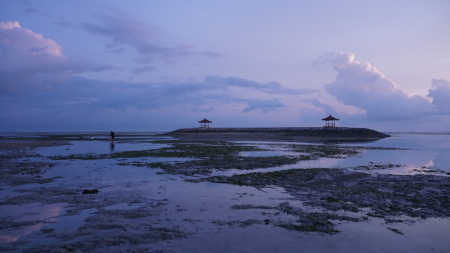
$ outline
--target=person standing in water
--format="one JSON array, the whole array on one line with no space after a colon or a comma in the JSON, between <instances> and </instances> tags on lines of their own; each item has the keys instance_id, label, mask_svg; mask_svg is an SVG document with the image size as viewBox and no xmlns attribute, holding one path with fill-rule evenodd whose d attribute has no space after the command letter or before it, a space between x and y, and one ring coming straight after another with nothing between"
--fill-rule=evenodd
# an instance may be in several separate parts
<instances>
[{"instance_id":1,"label":"person standing in water","mask_svg":"<svg viewBox=\"0 0 450 253\"><path fill-rule=\"evenodd\" d=\"M110 151L113 152L114 152L115 148L114 140L115 136L115 134L112 130L110 133Z\"/></svg>"}]
</instances>

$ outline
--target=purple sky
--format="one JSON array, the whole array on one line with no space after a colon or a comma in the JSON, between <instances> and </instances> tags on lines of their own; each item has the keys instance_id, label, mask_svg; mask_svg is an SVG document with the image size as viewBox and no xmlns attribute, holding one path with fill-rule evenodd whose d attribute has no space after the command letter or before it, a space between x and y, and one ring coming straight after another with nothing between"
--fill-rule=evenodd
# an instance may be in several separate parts
<instances>
[{"instance_id":1,"label":"purple sky","mask_svg":"<svg viewBox=\"0 0 450 253\"><path fill-rule=\"evenodd\" d=\"M211 127L268 127L323 126L321 119L331 114L340 119L338 126L366 127L382 131L450 131L450 1L438 0L357 1L351 0L298 1L238 0L222 1L208 0L178 1L50 0L28 1L0 0L0 131L135 131L169 130L200 125L196 122L206 117L212 121Z\"/></svg>"}]
</instances>

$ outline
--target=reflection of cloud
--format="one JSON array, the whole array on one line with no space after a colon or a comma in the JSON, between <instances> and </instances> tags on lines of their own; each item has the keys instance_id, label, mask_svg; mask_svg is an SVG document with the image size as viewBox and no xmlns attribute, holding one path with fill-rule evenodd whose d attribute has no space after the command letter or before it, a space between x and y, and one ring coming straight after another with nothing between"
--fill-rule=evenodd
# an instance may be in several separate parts
<instances>
[{"instance_id":1,"label":"reflection of cloud","mask_svg":"<svg viewBox=\"0 0 450 253\"><path fill-rule=\"evenodd\" d=\"M450 173L450 156L448 152L449 149L450 151L450 144L448 144L447 147L443 147L436 155L432 161L434 166L439 169L443 169L444 170L448 173Z\"/></svg>"},{"instance_id":2,"label":"reflection of cloud","mask_svg":"<svg viewBox=\"0 0 450 253\"><path fill-rule=\"evenodd\" d=\"M435 161L431 160L429 161L422 166L430 167L433 167L434 166L434 162Z\"/></svg>"},{"instance_id":3,"label":"reflection of cloud","mask_svg":"<svg viewBox=\"0 0 450 253\"><path fill-rule=\"evenodd\" d=\"M35 231L40 230L44 223L38 223L38 224L30 226L25 227L17 230L10 230L6 232L8 234L2 234L5 232L0 231L0 243L8 243L17 241L22 237L27 235Z\"/></svg>"},{"instance_id":4,"label":"reflection of cloud","mask_svg":"<svg viewBox=\"0 0 450 253\"><path fill-rule=\"evenodd\" d=\"M63 213L64 209L61 204L55 204L43 205L39 203L32 203L19 206L9 206L9 208L2 208L2 216L6 217L9 221L14 222L24 222L24 224L36 223L36 224L27 226L9 229L5 229L0 232L0 243L7 243L17 241L21 238L33 232L41 229L41 228L47 224L40 221L44 220L47 222L53 222L57 220L59 216Z\"/></svg>"}]
</instances>

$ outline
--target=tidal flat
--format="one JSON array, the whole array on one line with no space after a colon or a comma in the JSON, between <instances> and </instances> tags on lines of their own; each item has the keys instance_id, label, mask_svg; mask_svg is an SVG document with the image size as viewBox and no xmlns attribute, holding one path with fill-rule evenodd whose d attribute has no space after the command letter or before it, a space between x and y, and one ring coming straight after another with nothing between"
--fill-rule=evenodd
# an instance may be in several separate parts
<instances>
[{"instance_id":1,"label":"tidal flat","mask_svg":"<svg viewBox=\"0 0 450 253\"><path fill-rule=\"evenodd\" d=\"M113 144L102 133L71 133L57 134L42 133L6 136L0 140L1 179L0 192L0 251L16 252L224 252L449 252L450 198L450 134L392 133L390 138L371 142L330 144L269 140L248 141L212 140L184 140L152 133L120 133Z\"/></svg>"}]
</instances>

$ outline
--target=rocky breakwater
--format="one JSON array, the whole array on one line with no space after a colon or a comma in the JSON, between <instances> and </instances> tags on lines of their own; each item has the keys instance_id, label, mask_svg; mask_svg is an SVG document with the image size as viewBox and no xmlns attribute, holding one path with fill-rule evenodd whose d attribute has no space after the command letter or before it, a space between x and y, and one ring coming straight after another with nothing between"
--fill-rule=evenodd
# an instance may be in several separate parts
<instances>
[{"instance_id":1,"label":"rocky breakwater","mask_svg":"<svg viewBox=\"0 0 450 253\"><path fill-rule=\"evenodd\" d=\"M165 134L179 139L188 140L213 140L236 141L267 140L317 142L353 142L372 141L389 137L391 136L374 130L363 128L357 128L335 127L331 128L315 127L308 128L306 127L283 127L281 128L185 128L176 130Z\"/></svg>"}]
</instances>

